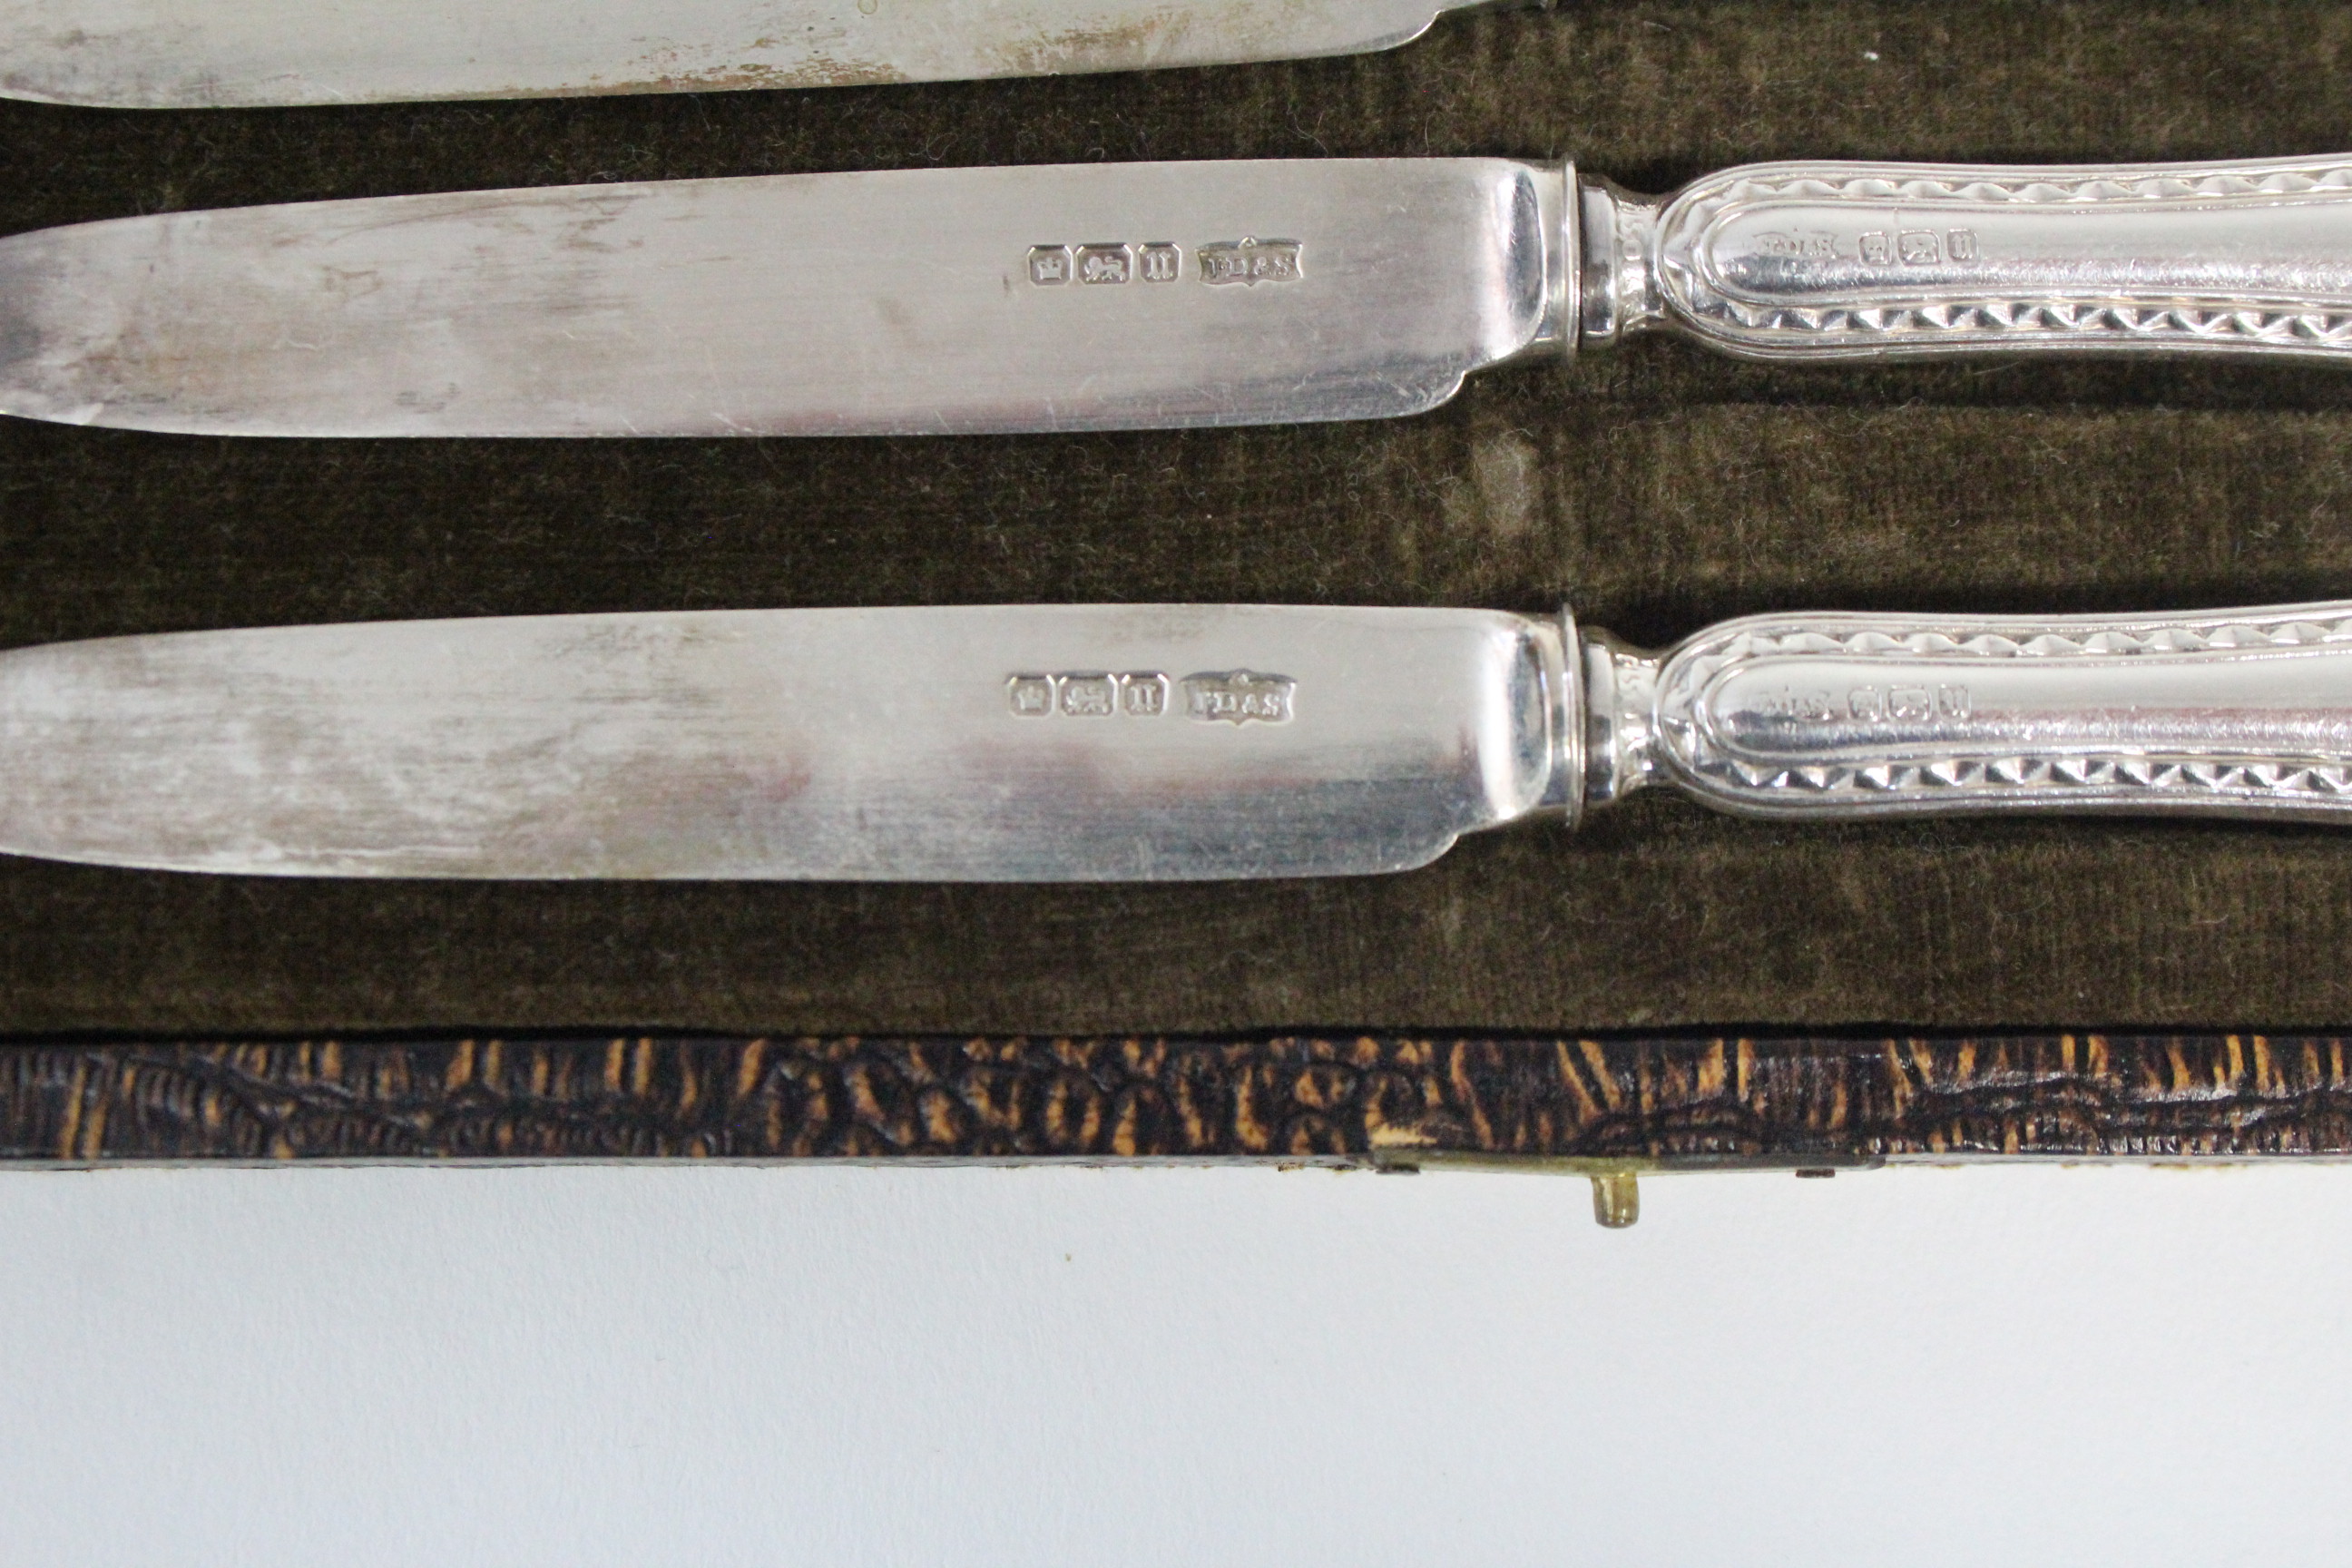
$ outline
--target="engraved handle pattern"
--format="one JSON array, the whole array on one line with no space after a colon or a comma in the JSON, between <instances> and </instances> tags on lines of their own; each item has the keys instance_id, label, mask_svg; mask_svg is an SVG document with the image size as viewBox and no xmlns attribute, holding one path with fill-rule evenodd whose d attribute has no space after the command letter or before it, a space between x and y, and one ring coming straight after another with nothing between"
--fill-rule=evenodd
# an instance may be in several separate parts
<instances>
[{"instance_id":1,"label":"engraved handle pattern","mask_svg":"<svg viewBox=\"0 0 2352 1568\"><path fill-rule=\"evenodd\" d=\"M2200 352L2352 359L2352 156L2248 163L2049 169L1845 163L1753 164L1704 179L1659 205L1587 184L1583 220L1615 231L1587 240L1588 272L1599 248L1613 250L1614 331L1659 324L1742 357L1798 360L1916 357L1975 352ZM1598 193L1614 211L1595 211Z\"/></svg>"},{"instance_id":2,"label":"engraved handle pattern","mask_svg":"<svg viewBox=\"0 0 2352 1568\"><path fill-rule=\"evenodd\" d=\"M1622 789L1654 776L1721 808L1747 815L1791 816L1926 814L2014 808L2352 817L2352 602L2166 616L1935 619L1883 615L1755 617L1712 627L1649 666L1646 679L1611 680ZM1622 668L1630 656L1612 645L1608 656Z\"/></svg>"}]
</instances>

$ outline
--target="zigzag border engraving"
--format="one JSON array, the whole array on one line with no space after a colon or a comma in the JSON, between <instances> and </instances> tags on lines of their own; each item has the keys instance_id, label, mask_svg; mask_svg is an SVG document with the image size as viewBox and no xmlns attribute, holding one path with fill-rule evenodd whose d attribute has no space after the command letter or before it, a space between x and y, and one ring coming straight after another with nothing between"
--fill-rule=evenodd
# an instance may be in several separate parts
<instances>
[{"instance_id":1,"label":"zigzag border engraving","mask_svg":"<svg viewBox=\"0 0 2352 1568\"><path fill-rule=\"evenodd\" d=\"M1754 808L1806 809L1835 804L1849 812L1874 798L1884 810L1950 808L1970 796L2024 804L2128 805L2195 810L2201 805L2261 805L2333 813L2352 810L2352 766L2234 757L2218 752L2067 752L2036 754L2011 748L1967 757L1793 767L1763 766L1730 754L1712 741L1707 689L1718 673L1743 662L1788 654L1886 658L1891 679L1909 658L2054 660L2243 653L2352 647L2352 613L2329 605L2330 614L2285 614L2275 618L2224 617L2105 626L2075 636L2054 630L2019 638L1996 630L1921 628L1897 634L1883 625L1748 621L1674 651L1662 670L1656 694L1657 753L1686 787L1720 802Z\"/></svg>"},{"instance_id":2,"label":"zigzag border engraving","mask_svg":"<svg viewBox=\"0 0 2352 1568\"><path fill-rule=\"evenodd\" d=\"M1896 349L1930 353L1991 347L2219 349L2309 354L2352 353L2352 310L2336 301L2300 310L2277 300L2186 292L2176 298L2135 300L2011 289L1989 294L1942 284L1907 297L1874 288L1870 303L1806 305L1737 300L1709 282L1707 250L1719 219L1777 202L1898 204L1927 210L1963 204L1980 213L1989 205L2105 207L2122 204L2192 203L2253 206L2298 198L2352 198L2352 161L2337 160L2210 168L1957 174L1940 179L1898 166L1842 165L1835 171L1769 164L1732 171L1688 188L1670 202L1659 219L1656 285L1685 328L1724 347L1791 357L1843 355Z\"/></svg>"}]
</instances>

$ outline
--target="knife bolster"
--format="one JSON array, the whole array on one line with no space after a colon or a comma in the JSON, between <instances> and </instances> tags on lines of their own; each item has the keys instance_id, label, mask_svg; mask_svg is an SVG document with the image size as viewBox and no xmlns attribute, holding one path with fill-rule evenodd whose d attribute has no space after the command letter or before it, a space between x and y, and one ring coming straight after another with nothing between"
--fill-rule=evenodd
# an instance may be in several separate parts
<instances>
[{"instance_id":1,"label":"knife bolster","mask_svg":"<svg viewBox=\"0 0 2352 1568\"><path fill-rule=\"evenodd\" d=\"M1519 163L1527 174L1511 226L1514 272L1527 279L1525 290L1538 309L1525 319L1528 328L1512 347L1483 362L1477 368L1524 362L1572 360L1579 349L1585 292L1591 280L1582 247L1584 226L1579 175L1573 164Z\"/></svg>"},{"instance_id":2,"label":"knife bolster","mask_svg":"<svg viewBox=\"0 0 2352 1568\"><path fill-rule=\"evenodd\" d=\"M1559 818L1571 829L1579 824L1586 807L1588 749L1586 685L1579 631L1571 613L1565 605L1555 618L1530 618L1525 622L1526 636L1541 667L1544 705L1541 716L1549 769L1546 786L1534 807L1534 814Z\"/></svg>"}]
</instances>

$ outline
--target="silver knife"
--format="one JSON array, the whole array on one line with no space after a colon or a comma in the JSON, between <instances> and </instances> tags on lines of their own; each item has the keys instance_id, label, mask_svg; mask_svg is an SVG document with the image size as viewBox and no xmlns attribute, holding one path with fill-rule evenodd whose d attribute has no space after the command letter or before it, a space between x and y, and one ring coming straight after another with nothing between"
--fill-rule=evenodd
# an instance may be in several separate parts
<instances>
[{"instance_id":1,"label":"silver knife","mask_svg":"<svg viewBox=\"0 0 2352 1568\"><path fill-rule=\"evenodd\" d=\"M169 634L25 647L0 655L0 851L117 866L286 876L1089 881L1286 878L1402 871L1433 860L1463 835L1542 816L1569 823L1659 784L1735 815L1822 821L2019 810L2352 820L2352 602L2165 615L2055 617L1813 614L1735 619L1654 655L1559 618L1470 610L1202 605L948 607L586 615Z\"/></svg>"},{"instance_id":2,"label":"silver knife","mask_svg":"<svg viewBox=\"0 0 2352 1568\"><path fill-rule=\"evenodd\" d=\"M2352 363L2352 156L2244 163L2040 169L1799 162L1739 167L1652 200L1560 168L1498 159L1211 162L838 174L420 195L145 216L25 234L0 242L0 413L159 431L297 436L897 435L1225 426L1404 416L1442 405L1474 370L1518 360L1557 360L1661 329L1742 358L1805 362L2095 353L2222 354Z\"/></svg>"},{"instance_id":3,"label":"silver knife","mask_svg":"<svg viewBox=\"0 0 2352 1568\"><path fill-rule=\"evenodd\" d=\"M1041 75L1233 63L1365 52L1402 44L1427 29L1440 14L1474 0L664 0L656 6L614 0L495 0L466 6L346 0L327 7L304 0L0 0L0 94L52 102L123 108L209 108L808 87Z\"/></svg>"}]
</instances>

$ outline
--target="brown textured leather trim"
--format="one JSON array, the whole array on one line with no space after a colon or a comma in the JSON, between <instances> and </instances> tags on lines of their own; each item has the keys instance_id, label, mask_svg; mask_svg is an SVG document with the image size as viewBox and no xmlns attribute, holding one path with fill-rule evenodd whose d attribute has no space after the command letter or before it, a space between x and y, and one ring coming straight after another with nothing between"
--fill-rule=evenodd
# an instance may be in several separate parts
<instances>
[{"instance_id":1,"label":"brown textured leather trim","mask_svg":"<svg viewBox=\"0 0 2352 1568\"><path fill-rule=\"evenodd\" d=\"M2352 1154L2352 1066L2339 1037L2084 1035L2000 1037L1582 1039L1306 1036L1233 1040L1139 1038L476 1039L425 1043L111 1044L0 1047L0 1160L688 1157L986 1159L1333 1158L1358 1161L1507 1157L1693 1164L1839 1165L1901 1156L2021 1155L2169 1158Z\"/></svg>"}]
</instances>

